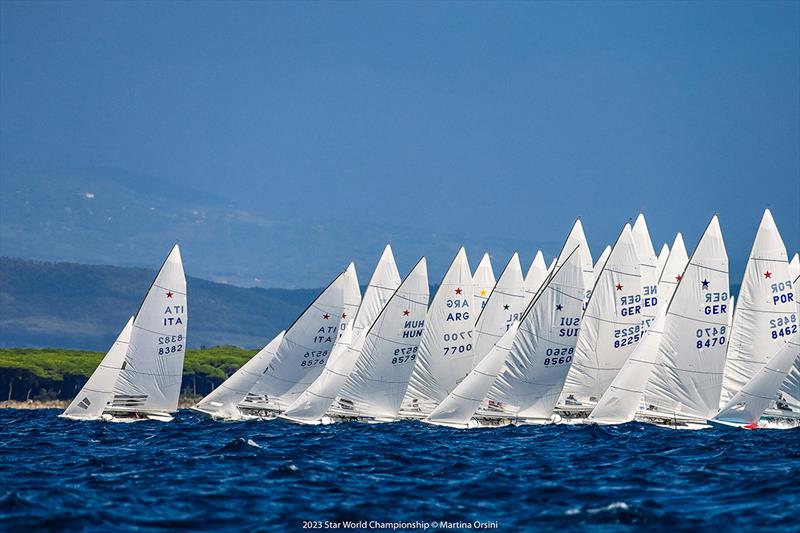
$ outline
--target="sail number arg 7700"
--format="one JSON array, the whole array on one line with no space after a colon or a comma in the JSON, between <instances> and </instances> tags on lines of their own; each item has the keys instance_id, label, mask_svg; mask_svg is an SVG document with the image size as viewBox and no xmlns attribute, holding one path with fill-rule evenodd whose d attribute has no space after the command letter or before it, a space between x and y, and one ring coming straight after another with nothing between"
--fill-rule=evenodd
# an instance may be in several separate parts
<instances>
[{"instance_id":1,"label":"sail number arg 7700","mask_svg":"<svg viewBox=\"0 0 800 533\"><path fill-rule=\"evenodd\" d=\"M465 331L450 333L444 333L443 340L446 343L455 343L449 346L445 345L444 348L444 355L453 355L466 353L472 351L471 337L472 339L472 330Z\"/></svg>"}]
</instances>

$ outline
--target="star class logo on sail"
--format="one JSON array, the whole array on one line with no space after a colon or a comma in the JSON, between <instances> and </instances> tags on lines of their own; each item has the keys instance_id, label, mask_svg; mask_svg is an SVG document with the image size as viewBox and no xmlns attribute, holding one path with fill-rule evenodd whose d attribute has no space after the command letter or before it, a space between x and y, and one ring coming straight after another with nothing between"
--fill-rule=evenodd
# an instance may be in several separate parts
<instances>
[{"instance_id":1,"label":"star class logo on sail","mask_svg":"<svg viewBox=\"0 0 800 533\"><path fill-rule=\"evenodd\" d=\"M463 290L459 287L454 290L456 297L447 299L446 302L447 309L458 309L458 311L452 311L448 312L448 316L446 317L446 321L464 321L469 320L470 316L469 309L470 305L468 299L462 297Z\"/></svg>"},{"instance_id":2,"label":"star class logo on sail","mask_svg":"<svg viewBox=\"0 0 800 533\"><path fill-rule=\"evenodd\" d=\"M185 306L183 305L167 305L163 313L163 326L178 326L184 324ZM176 294L170 290L167 290L165 294L166 299L172 299Z\"/></svg>"}]
</instances>

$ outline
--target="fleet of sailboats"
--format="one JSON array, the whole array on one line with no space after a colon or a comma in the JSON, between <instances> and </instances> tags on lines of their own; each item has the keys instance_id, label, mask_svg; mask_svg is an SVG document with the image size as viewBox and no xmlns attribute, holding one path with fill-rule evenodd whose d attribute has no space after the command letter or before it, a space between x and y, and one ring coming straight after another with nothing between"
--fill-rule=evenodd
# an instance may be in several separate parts
<instances>
[{"instance_id":1,"label":"fleet of sailboats","mask_svg":"<svg viewBox=\"0 0 800 533\"><path fill-rule=\"evenodd\" d=\"M487 252L472 272L465 249L460 247L430 303L426 259L421 259L402 280L390 246L385 247L362 297L354 264L339 274L289 327L191 409L216 420L281 419L303 424L327 424L351 421L378 423L409 419L455 428L487 428L505 425L561 423L620 424L636 421L670 428L701 429L715 423L747 428L800 427L800 306L800 259L796 253L790 260L772 214L766 210L757 231L735 306L729 283L728 258L718 218L713 216L690 258L680 233L656 254L643 214L623 226L615 243L606 247L594 264L580 219L575 222L562 248L549 266L540 250L524 274L518 253L512 255L497 279ZM178 405L187 335L187 290L179 248L174 245L135 315L131 317L101 362L62 416L69 419L121 421L170 420Z\"/></svg>"}]
</instances>

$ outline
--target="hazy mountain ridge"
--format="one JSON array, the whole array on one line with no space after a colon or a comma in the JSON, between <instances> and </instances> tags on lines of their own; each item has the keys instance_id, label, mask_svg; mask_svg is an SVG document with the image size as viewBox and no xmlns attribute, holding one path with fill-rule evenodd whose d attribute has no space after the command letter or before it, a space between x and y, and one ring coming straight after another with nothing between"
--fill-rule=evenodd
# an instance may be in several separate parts
<instances>
[{"instance_id":1,"label":"hazy mountain ridge","mask_svg":"<svg viewBox=\"0 0 800 533\"><path fill-rule=\"evenodd\" d=\"M172 243L179 240L189 273L206 279L243 286L298 288L324 286L352 260L357 264L360 282L365 284L385 244L391 241L402 274L422 255L428 256L430 280L437 283L460 245L466 245L473 268L490 245L496 270L500 270L520 243L506 237L459 236L457 224L450 234L419 232L391 221L376 220L364 225L346 214L358 207L358 198L349 206L332 206L325 212L299 213L294 220L271 217L269 206L281 198L264 199L264 212L242 210L220 196L172 185L153 178L111 169L85 169L75 172L30 172L21 168L0 171L0 186L4 200L0 206L0 255L54 261L146 267L159 265ZM558 241L531 244L519 249L525 269L536 251L535 246L543 247L549 258L560 248Z\"/></svg>"},{"instance_id":2,"label":"hazy mountain ridge","mask_svg":"<svg viewBox=\"0 0 800 533\"><path fill-rule=\"evenodd\" d=\"M45 262L0 257L0 346L52 347L106 350L130 316L135 313L155 275L155 271L137 268ZM189 295L188 309L189 319L188 343L191 348L229 344L245 347L260 347L281 330L289 326L322 289L277 289L245 288L217 283L189 276L187 280Z\"/></svg>"}]
</instances>

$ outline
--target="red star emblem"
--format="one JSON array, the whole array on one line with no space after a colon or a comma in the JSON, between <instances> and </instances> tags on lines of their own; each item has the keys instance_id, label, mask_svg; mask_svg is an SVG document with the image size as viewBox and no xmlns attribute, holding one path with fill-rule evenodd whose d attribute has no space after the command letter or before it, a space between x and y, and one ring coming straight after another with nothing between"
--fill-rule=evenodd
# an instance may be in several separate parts
<instances>
[{"instance_id":1,"label":"red star emblem","mask_svg":"<svg viewBox=\"0 0 800 533\"><path fill-rule=\"evenodd\" d=\"M682 279L682 275L677 275L675 278L677 282L680 282Z\"/></svg>"},{"instance_id":2,"label":"red star emblem","mask_svg":"<svg viewBox=\"0 0 800 533\"><path fill-rule=\"evenodd\" d=\"M347 316L346 313L342 313L341 317L343 318L341 319L346 319Z\"/></svg>"},{"instance_id":3,"label":"red star emblem","mask_svg":"<svg viewBox=\"0 0 800 533\"><path fill-rule=\"evenodd\" d=\"M766 276L764 277L768 279L771 278L772 273L768 271L766 271L764 275Z\"/></svg>"},{"instance_id":4,"label":"red star emblem","mask_svg":"<svg viewBox=\"0 0 800 533\"><path fill-rule=\"evenodd\" d=\"M166 294L167 299L168 298L172 298L173 297L173 293L170 291L169 290Z\"/></svg>"},{"instance_id":5,"label":"red star emblem","mask_svg":"<svg viewBox=\"0 0 800 533\"><path fill-rule=\"evenodd\" d=\"M323 319L328 320L330 317L331 316L327 313L326 312L323 316Z\"/></svg>"},{"instance_id":6,"label":"red star emblem","mask_svg":"<svg viewBox=\"0 0 800 533\"><path fill-rule=\"evenodd\" d=\"M616 286L616 290L619 291L621 291L623 289L623 285L622 285L618 283Z\"/></svg>"},{"instance_id":7,"label":"red star emblem","mask_svg":"<svg viewBox=\"0 0 800 533\"><path fill-rule=\"evenodd\" d=\"M404 316L408 316L410 315L410 311L408 310L404 310L403 313Z\"/></svg>"},{"instance_id":8,"label":"red star emblem","mask_svg":"<svg viewBox=\"0 0 800 533\"><path fill-rule=\"evenodd\" d=\"M456 288L455 291L456 294L459 295L462 293L462 289L460 288Z\"/></svg>"}]
</instances>

